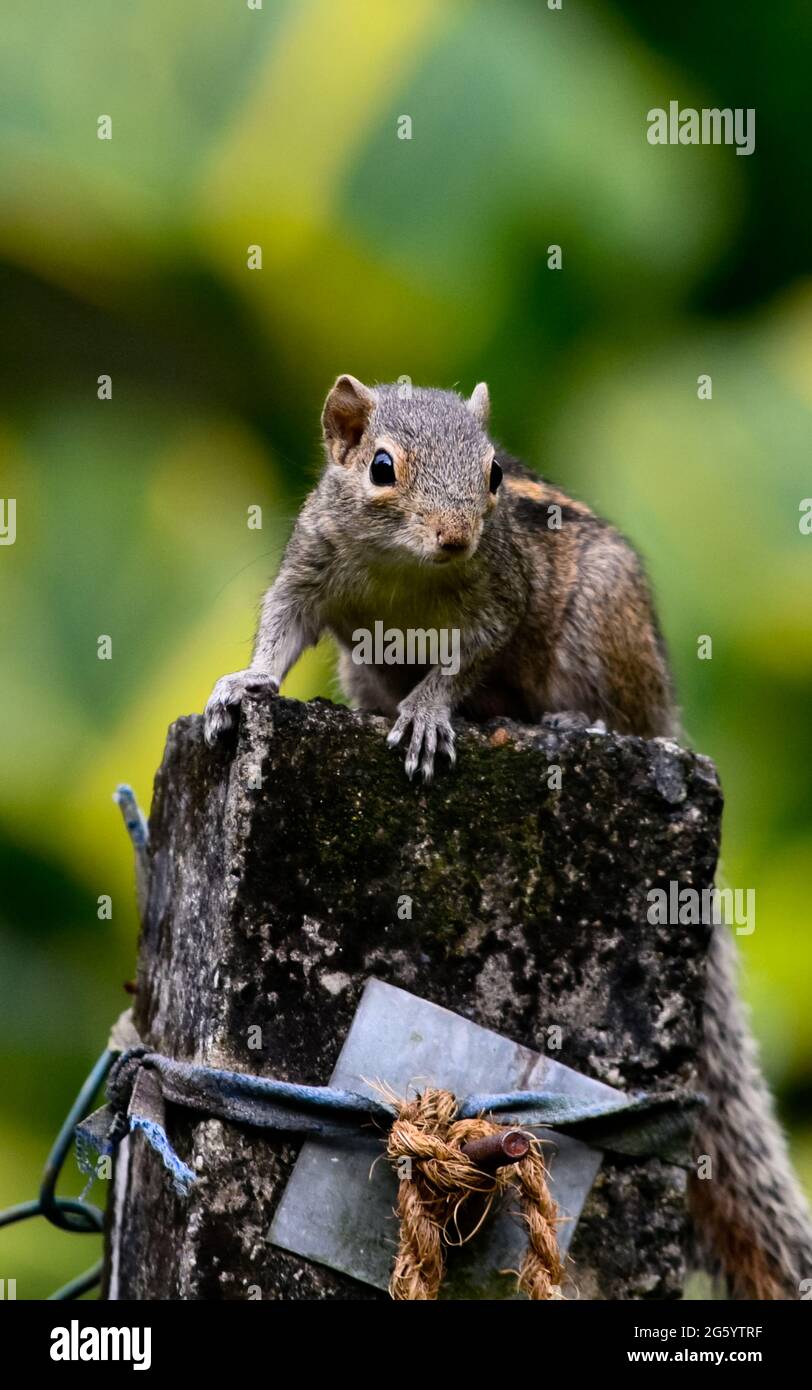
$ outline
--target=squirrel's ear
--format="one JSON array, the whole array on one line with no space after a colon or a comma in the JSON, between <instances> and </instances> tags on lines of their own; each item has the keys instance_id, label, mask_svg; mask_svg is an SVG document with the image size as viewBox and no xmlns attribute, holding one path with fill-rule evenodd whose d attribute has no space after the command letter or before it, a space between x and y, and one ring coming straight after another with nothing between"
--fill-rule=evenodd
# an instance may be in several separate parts
<instances>
[{"instance_id":1,"label":"squirrel's ear","mask_svg":"<svg viewBox=\"0 0 812 1390\"><path fill-rule=\"evenodd\" d=\"M345 374L339 377L327 397L322 415L324 438L330 453L336 462L343 462L347 450L358 443L363 434L371 413L377 402L376 393L352 376Z\"/></svg>"},{"instance_id":2,"label":"squirrel's ear","mask_svg":"<svg viewBox=\"0 0 812 1390\"><path fill-rule=\"evenodd\" d=\"M490 401L488 388L486 382L480 382L475 388L471 396L466 403L468 409L483 428L487 425L490 412Z\"/></svg>"}]
</instances>

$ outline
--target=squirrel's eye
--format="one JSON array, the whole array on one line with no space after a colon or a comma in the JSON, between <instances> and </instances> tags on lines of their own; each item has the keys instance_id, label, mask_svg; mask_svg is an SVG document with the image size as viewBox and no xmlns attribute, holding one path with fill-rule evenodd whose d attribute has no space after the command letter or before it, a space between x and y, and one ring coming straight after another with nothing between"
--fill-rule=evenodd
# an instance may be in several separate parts
<instances>
[{"instance_id":1,"label":"squirrel's eye","mask_svg":"<svg viewBox=\"0 0 812 1390\"><path fill-rule=\"evenodd\" d=\"M377 450L370 467L370 479L377 486L393 486L396 480L393 460L385 450Z\"/></svg>"},{"instance_id":2,"label":"squirrel's eye","mask_svg":"<svg viewBox=\"0 0 812 1390\"><path fill-rule=\"evenodd\" d=\"M494 460L491 466L489 482L489 489L492 494L496 493L502 481L503 473L501 466Z\"/></svg>"}]
</instances>

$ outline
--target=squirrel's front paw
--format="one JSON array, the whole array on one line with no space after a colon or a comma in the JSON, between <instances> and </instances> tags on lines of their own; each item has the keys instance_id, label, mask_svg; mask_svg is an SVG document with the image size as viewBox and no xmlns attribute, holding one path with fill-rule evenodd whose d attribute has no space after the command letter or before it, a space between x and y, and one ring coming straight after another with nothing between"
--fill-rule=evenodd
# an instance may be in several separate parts
<instances>
[{"instance_id":1,"label":"squirrel's front paw","mask_svg":"<svg viewBox=\"0 0 812 1390\"><path fill-rule=\"evenodd\" d=\"M411 780L419 765L424 782L428 783L433 779L435 754L438 750L446 755L452 765L456 760L454 732L450 722L450 710L446 706L432 707L410 706L406 699L399 706L399 715L388 736L387 742L390 747L397 746L410 726L411 736L405 762L406 773Z\"/></svg>"},{"instance_id":2,"label":"squirrel's front paw","mask_svg":"<svg viewBox=\"0 0 812 1390\"><path fill-rule=\"evenodd\" d=\"M204 717L204 735L207 743L211 746L234 725L238 708L245 694L265 693L278 694L278 682L268 674L250 668L221 677L215 685L206 707Z\"/></svg>"}]
</instances>

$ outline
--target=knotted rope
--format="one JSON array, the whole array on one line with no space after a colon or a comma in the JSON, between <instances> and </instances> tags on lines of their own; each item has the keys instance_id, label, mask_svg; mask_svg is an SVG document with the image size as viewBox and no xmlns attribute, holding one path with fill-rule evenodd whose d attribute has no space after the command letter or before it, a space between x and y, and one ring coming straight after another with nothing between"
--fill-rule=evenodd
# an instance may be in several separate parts
<instances>
[{"instance_id":1,"label":"knotted rope","mask_svg":"<svg viewBox=\"0 0 812 1390\"><path fill-rule=\"evenodd\" d=\"M534 1139L528 1154L515 1165L502 1167L493 1172L484 1171L462 1152L462 1145L500 1132L500 1126L484 1118L457 1120L457 1102L452 1092L429 1088L410 1101L387 1096L399 1111L388 1136L387 1155L400 1179L398 1205L400 1224L399 1245L389 1291L394 1300L436 1300L444 1275L446 1247L465 1243L477 1233L495 1200L513 1186L519 1191L528 1235L528 1248L518 1275L518 1289L534 1300L559 1299L563 1270L556 1237L557 1207L548 1190L546 1172L538 1141ZM408 1172L404 1174L404 1160L409 1160Z\"/></svg>"}]
</instances>

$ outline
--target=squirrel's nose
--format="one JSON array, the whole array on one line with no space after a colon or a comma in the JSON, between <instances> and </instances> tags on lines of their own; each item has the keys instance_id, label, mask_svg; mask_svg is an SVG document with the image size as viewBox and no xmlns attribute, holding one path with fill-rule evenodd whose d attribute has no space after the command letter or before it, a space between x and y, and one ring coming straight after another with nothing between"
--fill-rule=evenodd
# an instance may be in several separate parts
<instances>
[{"instance_id":1,"label":"squirrel's nose","mask_svg":"<svg viewBox=\"0 0 812 1390\"><path fill-rule=\"evenodd\" d=\"M444 551L451 553L463 551L467 549L470 543L470 535L457 531L445 530L438 530L437 535L438 546Z\"/></svg>"}]
</instances>

